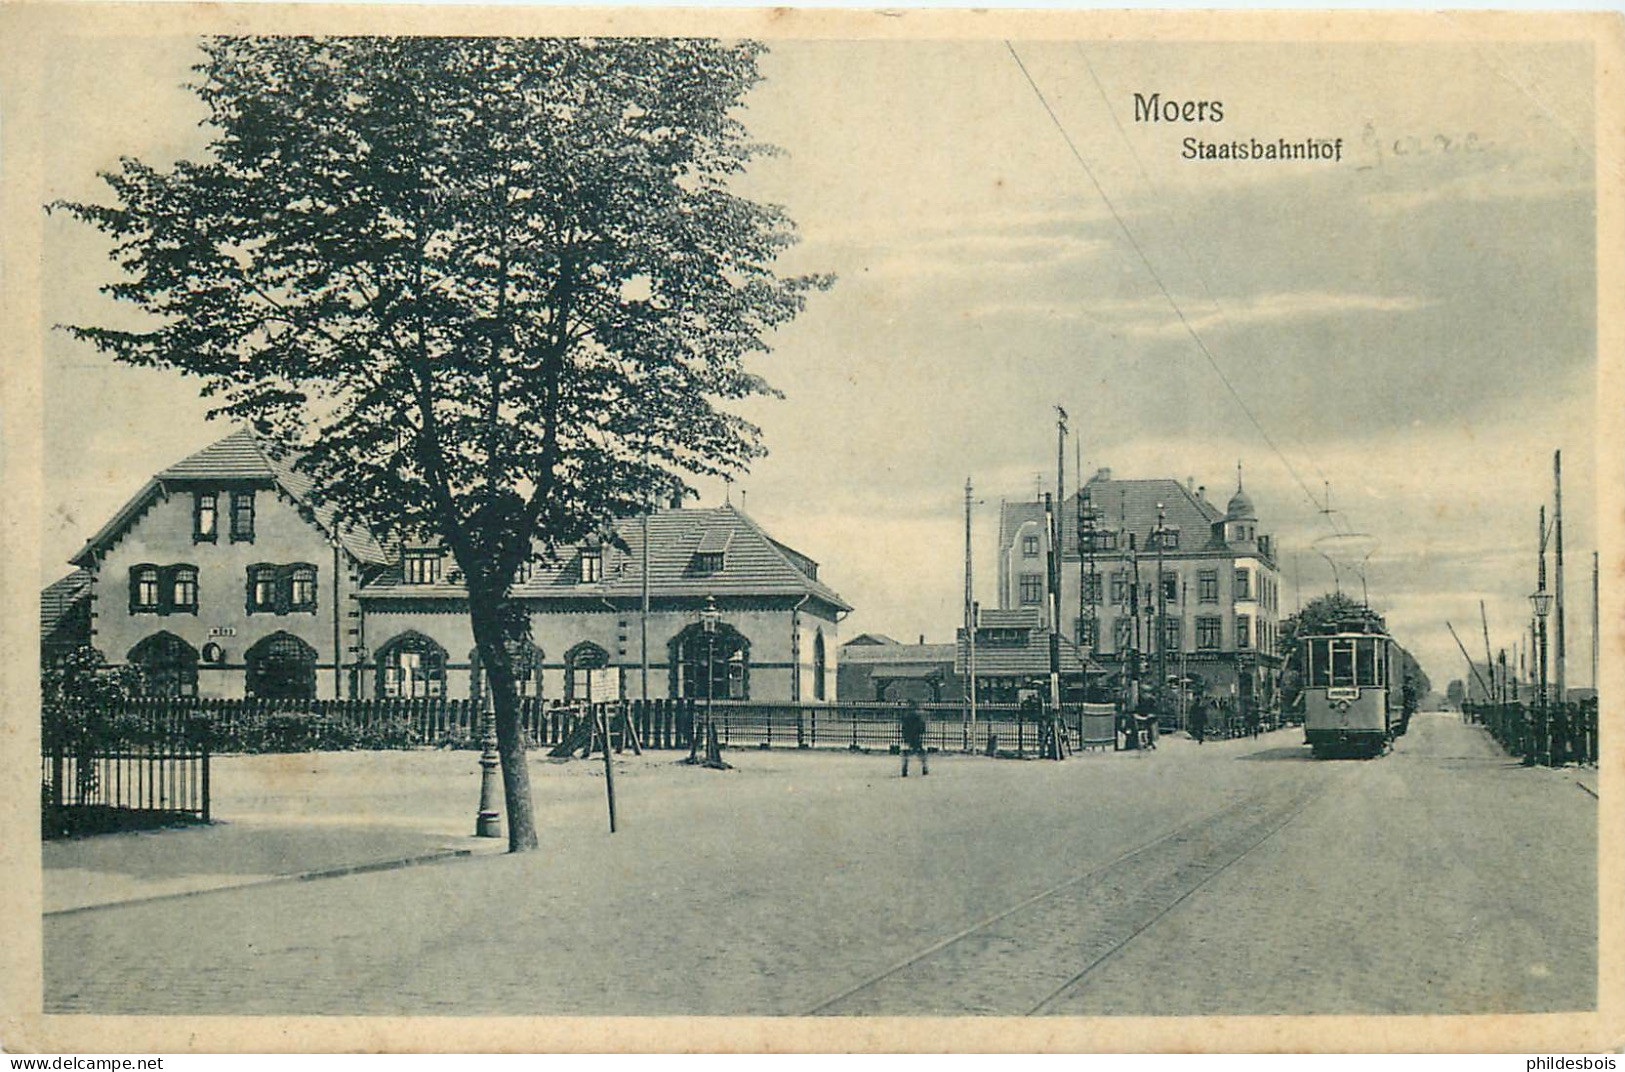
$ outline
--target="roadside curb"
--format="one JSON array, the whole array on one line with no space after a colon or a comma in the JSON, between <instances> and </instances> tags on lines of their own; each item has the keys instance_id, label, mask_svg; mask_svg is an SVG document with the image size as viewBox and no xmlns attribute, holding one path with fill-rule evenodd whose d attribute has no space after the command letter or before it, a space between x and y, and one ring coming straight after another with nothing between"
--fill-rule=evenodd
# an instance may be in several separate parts
<instances>
[{"instance_id":1,"label":"roadside curb","mask_svg":"<svg viewBox=\"0 0 1625 1072\"><path fill-rule=\"evenodd\" d=\"M253 879L245 881L220 884L199 888L71 907L42 912L42 917L49 918L69 916L90 912L200 896L222 892L396 870L466 858L472 858L477 854L471 848L447 848L408 857ZM481 857L496 853L479 853Z\"/></svg>"}]
</instances>

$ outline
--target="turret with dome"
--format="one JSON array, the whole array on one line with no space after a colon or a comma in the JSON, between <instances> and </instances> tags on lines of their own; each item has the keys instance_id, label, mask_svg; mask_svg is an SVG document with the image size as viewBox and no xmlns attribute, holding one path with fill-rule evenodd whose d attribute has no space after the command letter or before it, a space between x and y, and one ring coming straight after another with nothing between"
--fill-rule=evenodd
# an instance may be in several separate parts
<instances>
[{"instance_id":1,"label":"turret with dome","mask_svg":"<svg viewBox=\"0 0 1625 1072\"><path fill-rule=\"evenodd\" d=\"M1258 518L1255 506L1243 487L1242 463L1237 461L1237 488L1227 505L1224 521L1224 537L1226 542L1232 545L1242 545L1252 549L1257 546L1257 526Z\"/></svg>"}]
</instances>

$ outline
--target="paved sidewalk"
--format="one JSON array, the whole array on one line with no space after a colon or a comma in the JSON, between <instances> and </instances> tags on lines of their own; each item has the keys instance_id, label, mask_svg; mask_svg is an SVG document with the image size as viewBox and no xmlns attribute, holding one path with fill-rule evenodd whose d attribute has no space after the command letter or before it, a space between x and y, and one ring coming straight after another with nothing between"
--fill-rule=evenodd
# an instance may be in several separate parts
<instances>
[{"instance_id":1,"label":"paved sidewalk","mask_svg":"<svg viewBox=\"0 0 1625 1072\"><path fill-rule=\"evenodd\" d=\"M506 838L461 838L391 826L324 823L308 819L296 824L257 820L104 835L43 844L43 910L52 913L270 882L321 877L421 864L506 850Z\"/></svg>"},{"instance_id":2,"label":"paved sidewalk","mask_svg":"<svg viewBox=\"0 0 1625 1072\"><path fill-rule=\"evenodd\" d=\"M42 845L43 911L50 913L279 881L432 862L467 855L506 851L506 838L473 838L479 789L477 752L323 753L215 757L213 824L50 841Z\"/></svg>"}]
</instances>

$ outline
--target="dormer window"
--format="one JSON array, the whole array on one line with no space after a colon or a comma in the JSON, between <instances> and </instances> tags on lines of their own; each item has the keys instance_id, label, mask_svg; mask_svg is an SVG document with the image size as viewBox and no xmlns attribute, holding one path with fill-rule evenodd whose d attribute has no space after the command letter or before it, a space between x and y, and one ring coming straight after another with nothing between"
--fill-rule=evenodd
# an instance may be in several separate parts
<instances>
[{"instance_id":1,"label":"dormer window","mask_svg":"<svg viewBox=\"0 0 1625 1072\"><path fill-rule=\"evenodd\" d=\"M216 542L218 523L218 494L213 491L197 491L194 496L194 542Z\"/></svg>"},{"instance_id":2,"label":"dormer window","mask_svg":"<svg viewBox=\"0 0 1625 1072\"><path fill-rule=\"evenodd\" d=\"M1039 552L1039 542L1037 534L1025 534L1022 540L1022 551L1023 557L1034 558L1038 556Z\"/></svg>"},{"instance_id":3,"label":"dormer window","mask_svg":"<svg viewBox=\"0 0 1625 1072\"><path fill-rule=\"evenodd\" d=\"M709 575L721 572L725 564L725 554L731 543L732 531L728 528L720 526L713 526L704 531L690 561L690 572L699 575ZM792 553L792 558L801 557Z\"/></svg>"},{"instance_id":4,"label":"dormer window","mask_svg":"<svg viewBox=\"0 0 1625 1072\"><path fill-rule=\"evenodd\" d=\"M432 549L415 549L406 551L403 556L403 579L406 584L417 585L425 585L438 583L440 576L440 551Z\"/></svg>"},{"instance_id":5,"label":"dormer window","mask_svg":"<svg viewBox=\"0 0 1625 1072\"><path fill-rule=\"evenodd\" d=\"M602 550L598 548L589 548L583 550L581 554L581 574L580 579L582 584L598 583L602 580L603 572L603 557Z\"/></svg>"}]
</instances>

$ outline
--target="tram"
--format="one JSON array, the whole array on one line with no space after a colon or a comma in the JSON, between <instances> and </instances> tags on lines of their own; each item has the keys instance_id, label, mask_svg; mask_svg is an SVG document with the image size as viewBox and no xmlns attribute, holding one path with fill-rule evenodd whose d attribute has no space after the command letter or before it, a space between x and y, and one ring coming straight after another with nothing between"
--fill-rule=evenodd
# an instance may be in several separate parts
<instances>
[{"instance_id":1,"label":"tram","mask_svg":"<svg viewBox=\"0 0 1625 1072\"><path fill-rule=\"evenodd\" d=\"M1345 755L1374 756L1383 754L1403 729L1397 686L1391 703L1390 684L1400 669L1394 642L1379 620L1362 620L1340 623L1334 631L1302 638L1305 740L1317 758Z\"/></svg>"}]
</instances>

